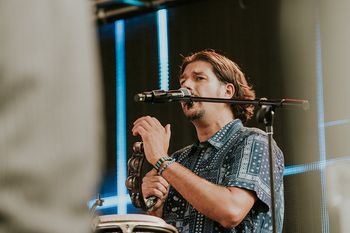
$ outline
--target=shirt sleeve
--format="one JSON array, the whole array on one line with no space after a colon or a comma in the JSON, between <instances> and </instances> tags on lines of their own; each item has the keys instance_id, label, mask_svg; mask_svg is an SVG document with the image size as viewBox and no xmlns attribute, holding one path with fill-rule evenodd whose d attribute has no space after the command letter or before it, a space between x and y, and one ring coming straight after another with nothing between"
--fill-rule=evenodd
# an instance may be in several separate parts
<instances>
[{"instance_id":1,"label":"shirt sleeve","mask_svg":"<svg viewBox=\"0 0 350 233\"><path fill-rule=\"evenodd\" d=\"M233 151L233 152L227 155L223 165L227 169L226 170L222 184L227 187L238 187L253 191L255 192L264 210L266 211L270 208L271 198L271 191L270 182L268 143L266 135L261 133L254 133L242 141ZM283 155L281 151L277 146L275 142L273 142L273 153L275 157L275 189L279 190L282 185L283 171L284 167L283 162Z\"/></svg>"}]
</instances>

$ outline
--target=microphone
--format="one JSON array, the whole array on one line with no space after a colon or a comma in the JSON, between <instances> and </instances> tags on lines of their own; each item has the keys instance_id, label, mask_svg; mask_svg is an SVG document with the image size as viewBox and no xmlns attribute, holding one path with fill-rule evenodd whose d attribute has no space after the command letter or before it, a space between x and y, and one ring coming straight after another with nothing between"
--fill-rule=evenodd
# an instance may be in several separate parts
<instances>
[{"instance_id":1,"label":"microphone","mask_svg":"<svg viewBox=\"0 0 350 233\"><path fill-rule=\"evenodd\" d=\"M183 98L192 96L189 90L185 88L181 88L177 90L171 90L167 91L163 90L154 90L146 92L139 93L134 96L134 100L137 102L156 103L162 103L185 100Z\"/></svg>"}]
</instances>

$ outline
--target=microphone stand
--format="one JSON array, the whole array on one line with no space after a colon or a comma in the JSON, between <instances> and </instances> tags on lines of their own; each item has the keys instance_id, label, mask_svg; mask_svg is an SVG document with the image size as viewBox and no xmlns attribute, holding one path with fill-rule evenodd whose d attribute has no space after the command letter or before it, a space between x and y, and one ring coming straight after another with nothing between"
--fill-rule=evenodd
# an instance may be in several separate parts
<instances>
[{"instance_id":1,"label":"microphone stand","mask_svg":"<svg viewBox=\"0 0 350 233\"><path fill-rule=\"evenodd\" d=\"M293 99L268 99L264 98L252 100L229 99L221 98L201 97L195 96L185 96L183 97L179 97L175 98L168 102L176 101L191 102L205 102L226 103L239 104L244 105L271 106L284 108L291 109L299 109L308 110L309 106L309 102L307 100Z\"/></svg>"},{"instance_id":2,"label":"microphone stand","mask_svg":"<svg viewBox=\"0 0 350 233\"><path fill-rule=\"evenodd\" d=\"M276 207L275 186L274 166L275 162L275 158L273 155L272 150L273 132L274 112L275 106L269 105L267 106L263 106L259 111L257 115L258 122L260 123L264 123L267 135L268 135L268 139L269 161L270 182L271 190L271 207L272 219L273 233L277 233L277 228L276 213L275 209Z\"/></svg>"},{"instance_id":3,"label":"microphone stand","mask_svg":"<svg viewBox=\"0 0 350 233\"><path fill-rule=\"evenodd\" d=\"M264 123L267 135L268 135L268 149L269 165L271 193L271 209L272 225L273 233L277 233L276 208L275 179L274 170L275 158L272 153L273 131L273 125L275 113L275 108L299 109L307 110L309 107L309 103L307 100L287 99L277 99L271 100L264 98L253 100L243 100L233 99L213 98L205 97L187 96L183 96L185 97L176 98L177 101L194 102L207 102L224 103L228 103L250 105L256 105L261 107L257 114L257 118L259 123Z\"/></svg>"}]
</instances>

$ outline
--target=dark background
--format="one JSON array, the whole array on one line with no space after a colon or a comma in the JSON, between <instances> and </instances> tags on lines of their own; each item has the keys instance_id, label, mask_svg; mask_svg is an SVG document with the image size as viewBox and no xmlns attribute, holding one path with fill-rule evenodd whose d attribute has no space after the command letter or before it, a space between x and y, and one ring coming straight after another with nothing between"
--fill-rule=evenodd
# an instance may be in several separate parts
<instances>
[{"instance_id":1,"label":"dark background","mask_svg":"<svg viewBox=\"0 0 350 233\"><path fill-rule=\"evenodd\" d=\"M170 89L179 89L178 74L181 61L181 55L188 55L193 52L208 48L213 49L225 55L237 63L255 89L257 97L278 98L285 97L286 92L284 83L286 79L281 61L282 52L280 44L279 1L275 0L252 0L242 1L222 0L218 1L205 0L195 1L168 9L169 65ZM194 129L190 123L184 118L180 108L177 103L165 104L150 104L134 103L133 96L137 93L150 90L159 89L158 78L158 67L156 13L152 12L125 19L125 38L126 90L127 142L128 158L132 152L132 144L140 139L132 136L131 131L133 121L144 115L156 116L164 125L171 122L172 128L171 144L169 152L173 152L193 142L196 137ZM320 196L321 188L319 170L295 175L285 176L285 211L284 232L321 232ZM115 75L116 63L114 33L114 23L100 25L98 29L104 81L105 105L105 115L107 131L107 162L105 168L105 180L101 187L101 193L113 193L115 189L116 177L116 131L115 114L118 109L116 105L116 88ZM291 120L294 114L307 114L303 112L295 112L289 113L284 110L278 109L274 126L275 132L274 138L285 153L285 162L286 166L319 160L319 154L309 154L302 159L293 155L294 149L289 141L297 139L290 136L288 129L294 127ZM258 125L254 117L247 125L264 129L262 125ZM302 99L306 96L288 96ZM130 207L129 212L137 211Z\"/></svg>"}]
</instances>

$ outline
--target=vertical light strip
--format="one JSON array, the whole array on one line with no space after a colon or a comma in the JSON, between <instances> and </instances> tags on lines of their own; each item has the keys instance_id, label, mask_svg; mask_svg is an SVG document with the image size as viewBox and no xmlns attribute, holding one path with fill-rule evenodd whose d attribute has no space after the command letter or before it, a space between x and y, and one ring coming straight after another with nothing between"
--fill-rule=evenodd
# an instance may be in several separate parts
<instances>
[{"instance_id":1,"label":"vertical light strip","mask_svg":"<svg viewBox=\"0 0 350 233\"><path fill-rule=\"evenodd\" d=\"M168 47L168 39L167 18L167 12L166 8L161 10L157 11L157 22L158 44L158 49L159 71L159 81L160 89L163 90L169 90L169 68Z\"/></svg>"},{"instance_id":2,"label":"vertical light strip","mask_svg":"<svg viewBox=\"0 0 350 233\"><path fill-rule=\"evenodd\" d=\"M324 111L324 101L323 78L322 53L321 44L320 24L319 11L319 4L316 9L316 18L315 33L316 39L315 43L316 49L316 77L317 99L318 122L319 140L319 147L321 170L320 168L321 190L321 215L322 229L322 233L329 233L329 217L327 207L327 187L325 174L326 154L325 132ZM317 3L320 4L320 2Z\"/></svg>"},{"instance_id":3,"label":"vertical light strip","mask_svg":"<svg viewBox=\"0 0 350 233\"><path fill-rule=\"evenodd\" d=\"M117 184L117 196L124 196L127 192L125 185L126 175L126 116L125 77L125 37L124 20L119 20L115 22L115 41L116 63L116 154L117 172L116 176ZM118 214L125 214L127 211L127 202L119 202L117 206Z\"/></svg>"}]
</instances>

